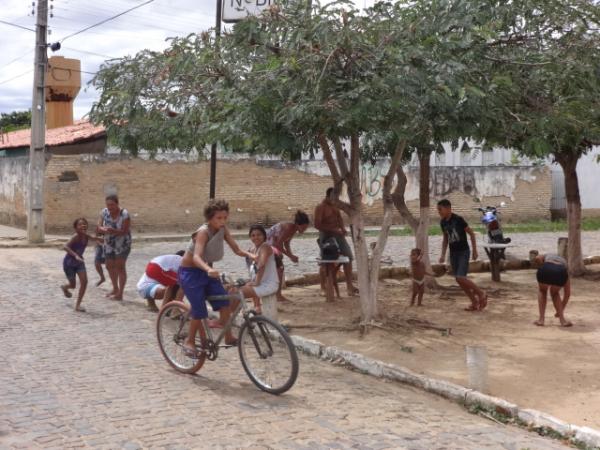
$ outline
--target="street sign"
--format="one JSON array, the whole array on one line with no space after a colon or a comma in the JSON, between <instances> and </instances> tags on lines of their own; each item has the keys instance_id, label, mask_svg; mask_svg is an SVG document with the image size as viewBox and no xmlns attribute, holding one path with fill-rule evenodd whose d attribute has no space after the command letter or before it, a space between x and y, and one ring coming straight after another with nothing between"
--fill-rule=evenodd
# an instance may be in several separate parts
<instances>
[{"instance_id":1,"label":"street sign","mask_svg":"<svg viewBox=\"0 0 600 450\"><path fill-rule=\"evenodd\" d=\"M237 22L251 15L259 15L264 10L276 3L276 0L223 0L223 13L222 20L227 23Z\"/></svg>"}]
</instances>

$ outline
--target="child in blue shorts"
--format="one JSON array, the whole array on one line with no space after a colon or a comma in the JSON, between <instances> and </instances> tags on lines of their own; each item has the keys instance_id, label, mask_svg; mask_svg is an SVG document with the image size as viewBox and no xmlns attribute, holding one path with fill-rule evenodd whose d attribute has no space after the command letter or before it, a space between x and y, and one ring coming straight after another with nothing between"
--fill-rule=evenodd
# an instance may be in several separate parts
<instances>
[{"instance_id":1,"label":"child in blue shorts","mask_svg":"<svg viewBox=\"0 0 600 450\"><path fill-rule=\"evenodd\" d=\"M179 283L191 305L191 317L189 334L184 346L185 352L191 356L197 356L195 341L196 334L201 328L201 320L209 316L205 300L207 296L228 295L219 279L220 275L218 271L212 267L213 263L222 259L224 254L224 242L226 241L236 255L254 260L256 256L248 252L241 250L231 235L226 225L229 213L229 204L222 200L211 200L204 210L204 215L207 222L198 228L192 235L192 239L182 259L178 273ZM220 320L223 325L228 321L232 312L238 306L235 301L211 301L212 310L219 311ZM229 331L225 337L225 343L229 345L237 345L237 340Z\"/></svg>"},{"instance_id":2,"label":"child in blue shorts","mask_svg":"<svg viewBox=\"0 0 600 450\"><path fill-rule=\"evenodd\" d=\"M84 261L83 254L88 244L89 240L100 240L99 238L95 238L87 234L88 226L88 221L84 218L79 218L74 221L73 226L76 232L69 241L63 248L67 253L63 260L63 269L69 283L61 286L62 291L67 299L72 297L70 290L76 288L76 277L79 277L80 284L77 301L74 309L79 312L85 312L85 308L81 307L81 303L87 287L87 275Z\"/></svg>"}]
</instances>

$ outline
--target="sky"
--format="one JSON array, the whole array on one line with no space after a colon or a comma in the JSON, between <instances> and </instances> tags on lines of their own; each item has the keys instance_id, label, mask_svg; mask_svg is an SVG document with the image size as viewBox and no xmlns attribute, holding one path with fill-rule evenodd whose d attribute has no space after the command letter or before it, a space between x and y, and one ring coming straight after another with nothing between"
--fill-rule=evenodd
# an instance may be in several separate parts
<instances>
[{"instance_id":1,"label":"sky","mask_svg":"<svg viewBox=\"0 0 600 450\"><path fill-rule=\"evenodd\" d=\"M156 0L116 19L72 37L67 36L144 2L146 0L49 0L53 17L49 17L49 28L48 43L62 41L62 49L56 52L48 51L48 56L57 55L81 60L81 90L74 103L74 119L84 118L98 94L88 83L100 66L106 59L132 55L143 49L160 50L168 46L166 38L206 30L214 26L215 20L216 0ZM9 112L17 110L31 109L35 32L0 23L0 112ZM31 29L35 29L35 17L32 13L32 0L0 0L0 20ZM354 0L358 7L372 6L373 0Z\"/></svg>"}]
</instances>

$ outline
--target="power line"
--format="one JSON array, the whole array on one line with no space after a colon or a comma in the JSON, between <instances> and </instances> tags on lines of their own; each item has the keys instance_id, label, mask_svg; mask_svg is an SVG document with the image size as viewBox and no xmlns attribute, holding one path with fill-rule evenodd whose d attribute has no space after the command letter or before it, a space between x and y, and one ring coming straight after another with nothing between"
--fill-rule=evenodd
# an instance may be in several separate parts
<instances>
[{"instance_id":1,"label":"power line","mask_svg":"<svg viewBox=\"0 0 600 450\"><path fill-rule=\"evenodd\" d=\"M27 57L32 53L34 52L34 50L30 50L30 51L10 61L6 64L1 67L0 70L1 70L18 61Z\"/></svg>"},{"instance_id":2,"label":"power line","mask_svg":"<svg viewBox=\"0 0 600 450\"><path fill-rule=\"evenodd\" d=\"M100 57L107 59L117 59L117 57L98 53L90 51L78 49L71 47L67 47L63 46L61 50L69 50L74 51L80 53L92 55Z\"/></svg>"},{"instance_id":3,"label":"power line","mask_svg":"<svg viewBox=\"0 0 600 450\"><path fill-rule=\"evenodd\" d=\"M35 32L35 30L31 28L30 28L20 25L11 22L5 21L0 19L0 23L11 26L21 29L33 32Z\"/></svg>"},{"instance_id":4,"label":"power line","mask_svg":"<svg viewBox=\"0 0 600 450\"><path fill-rule=\"evenodd\" d=\"M155 1L156 0L148 0L143 3L122 12L97 23L87 27L83 29L69 35L60 40L60 42L65 42L63 41L74 36L82 33L90 29L101 25L105 23L115 19L130 12Z\"/></svg>"},{"instance_id":5,"label":"power line","mask_svg":"<svg viewBox=\"0 0 600 450\"><path fill-rule=\"evenodd\" d=\"M33 72L33 69L31 69L25 72L8 79L0 82L0 85L2 85L14 80L22 76L30 73Z\"/></svg>"}]
</instances>

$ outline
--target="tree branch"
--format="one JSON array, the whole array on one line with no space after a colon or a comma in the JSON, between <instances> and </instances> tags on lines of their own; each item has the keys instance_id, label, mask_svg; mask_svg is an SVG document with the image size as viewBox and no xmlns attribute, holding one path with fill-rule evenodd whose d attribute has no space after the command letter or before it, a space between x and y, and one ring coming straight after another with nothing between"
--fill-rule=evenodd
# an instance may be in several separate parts
<instances>
[{"instance_id":1,"label":"tree branch","mask_svg":"<svg viewBox=\"0 0 600 450\"><path fill-rule=\"evenodd\" d=\"M384 178L383 187L383 197L384 215L380 232L379 233L377 241L372 251L372 260L376 262L380 260L387 241L392 223L393 214L392 216L393 201L391 193L393 182L396 176L397 169L401 166L401 162L403 158L407 142L403 140L398 143L398 144L392 157L389 168Z\"/></svg>"},{"instance_id":2,"label":"tree branch","mask_svg":"<svg viewBox=\"0 0 600 450\"><path fill-rule=\"evenodd\" d=\"M349 173L347 161L343 151L343 147L341 141L339 137L336 137L332 139L334 146L337 162L339 166L341 173L341 178L346 179Z\"/></svg>"},{"instance_id":3,"label":"tree branch","mask_svg":"<svg viewBox=\"0 0 600 450\"><path fill-rule=\"evenodd\" d=\"M328 166L334 182L334 190L338 196L344 181L340 175L338 168L334 159L327 138L323 134L319 134L317 140L322 151L325 160ZM350 204L342 201L336 198L333 203L348 215L352 212L352 208Z\"/></svg>"},{"instance_id":4,"label":"tree branch","mask_svg":"<svg viewBox=\"0 0 600 450\"><path fill-rule=\"evenodd\" d=\"M402 217L415 232L418 228L419 222L410 211L406 205L405 196L405 192L407 184L407 178L401 163L397 168L398 182L392 196L393 202L396 208Z\"/></svg>"}]
</instances>

